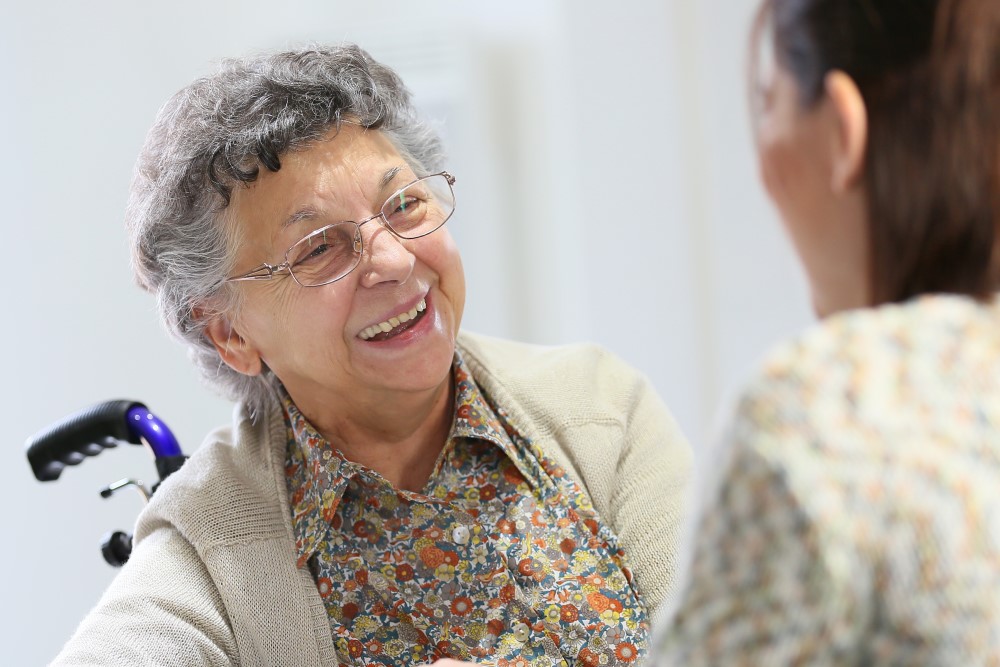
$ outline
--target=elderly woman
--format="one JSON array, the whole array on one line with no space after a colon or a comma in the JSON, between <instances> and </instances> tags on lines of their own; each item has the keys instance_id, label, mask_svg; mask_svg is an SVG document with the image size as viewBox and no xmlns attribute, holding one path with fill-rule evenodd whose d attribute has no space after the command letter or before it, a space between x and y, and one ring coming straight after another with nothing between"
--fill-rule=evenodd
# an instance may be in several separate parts
<instances>
[{"instance_id":1,"label":"elderly woman","mask_svg":"<svg viewBox=\"0 0 1000 667\"><path fill-rule=\"evenodd\" d=\"M514 665L628 663L645 653L649 621L671 588L681 504L689 472L689 449L646 379L596 347L541 348L459 333L465 297L462 263L446 224L453 216L458 178L445 170L438 138L416 115L397 76L355 46L284 53L226 63L219 73L182 89L161 111L139 159L127 217L139 283L155 294L167 326L188 345L205 378L239 401L231 428L215 431L182 470L165 483L138 521L133 557L57 659L58 664L407 665L446 656Z\"/></svg>"}]
</instances>

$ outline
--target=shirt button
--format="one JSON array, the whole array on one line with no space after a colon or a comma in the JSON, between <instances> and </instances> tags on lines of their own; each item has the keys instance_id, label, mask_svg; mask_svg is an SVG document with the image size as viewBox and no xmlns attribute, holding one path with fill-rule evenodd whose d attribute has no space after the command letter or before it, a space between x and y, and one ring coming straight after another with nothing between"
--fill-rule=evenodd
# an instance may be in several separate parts
<instances>
[{"instance_id":1,"label":"shirt button","mask_svg":"<svg viewBox=\"0 0 1000 667\"><path fill-rule=\"evenodd\" d=\"M516 641L520 643L524 643L528 640L530 633L528 626L523 623L518 623L513 626L513 634Z\"/></svg>"},{"instance_id":2,"label":"shirt button","mask_svg":"<svg viewBox=\"0 0 1000 667\"><path fill-rule=\"evenodd\" d=\"M469 528L463 525L458 525L453 531L452 535L454 542L463 545L468 544L470 537L470 533Z\"/></svg>"}]
</instances>

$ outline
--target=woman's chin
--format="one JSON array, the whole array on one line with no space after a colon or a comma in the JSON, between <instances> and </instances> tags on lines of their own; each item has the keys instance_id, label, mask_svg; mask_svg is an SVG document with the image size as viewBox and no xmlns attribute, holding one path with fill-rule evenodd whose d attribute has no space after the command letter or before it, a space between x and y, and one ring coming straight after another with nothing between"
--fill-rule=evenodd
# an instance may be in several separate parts
<instances>
[{"instance_id":1,"label":"woman's chin","mask_svg":"<svg viewBox=\"0 0 1000 667\"><path fill-rule=\"evenodd\" d=\"M446 320L436 308L429 307L415 325L388 337L365 340L357 339L354 346L356 355L354 362L356 366L378 375L385 386L398 388L403 391L417 391L435 388L447 377L454 359L455 345L455 336Z\"/></svg>"}]
</instances>

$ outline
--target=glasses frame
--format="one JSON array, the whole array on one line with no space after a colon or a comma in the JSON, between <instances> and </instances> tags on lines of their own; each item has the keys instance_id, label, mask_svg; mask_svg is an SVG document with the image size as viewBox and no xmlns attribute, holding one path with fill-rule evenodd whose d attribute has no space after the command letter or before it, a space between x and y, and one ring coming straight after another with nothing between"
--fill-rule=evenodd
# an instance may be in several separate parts
<instances>
[{"instance_id":1,"label":"glasses frame","mask_svg":"<svg viewBox=\"0 0 1000 667\"><path fill-rule=\"evenodd\" d=\"M456 178L446 170L420 177L399 188L385 200L378 212L361 221L343 220L326 225L301 238L289 247L284 254L285 262L274 265L265 262L245 273L227 278L223 282L255 281L273 279L275 275L287 273L301 287L318 287L339 281L352 273L360 263L364 250L363 239L360 228L372 220L379 219L382 226L399 239L411 240L424 237L440 229L451 218L457 205L453 188ZM293 249L308 238L321 234L334 227L343 224L351 224L355 226L355 261L349 270L338 277L319 283L305 285L299 281L292 270L288 254ZM390 225L384 213L387 204L407 189L418 183L439 176L444 176L452 196L452 211L433 229L414 236L407 236L399 233Z\"/></svg>"}]
</instances>

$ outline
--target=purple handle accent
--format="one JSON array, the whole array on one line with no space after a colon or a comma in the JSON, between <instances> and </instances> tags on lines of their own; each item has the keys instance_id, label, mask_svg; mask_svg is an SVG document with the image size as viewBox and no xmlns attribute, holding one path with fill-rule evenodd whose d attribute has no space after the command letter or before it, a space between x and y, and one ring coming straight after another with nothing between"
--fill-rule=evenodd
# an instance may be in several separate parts
<instances>
[{"instance_id":1,"label":"purple handle accent","mask_svg":"<svg viewBox=\"0 0 1000 667\"><path fill-rule=\"evenodd\" d=\"M144 406L135 406L128 411L126 419L127 426L131 434L136 438L141 438L149 444L155 458L170 457L183 455L181 448L176 438L167 426Z\"/></svg>"}]
</instances>

